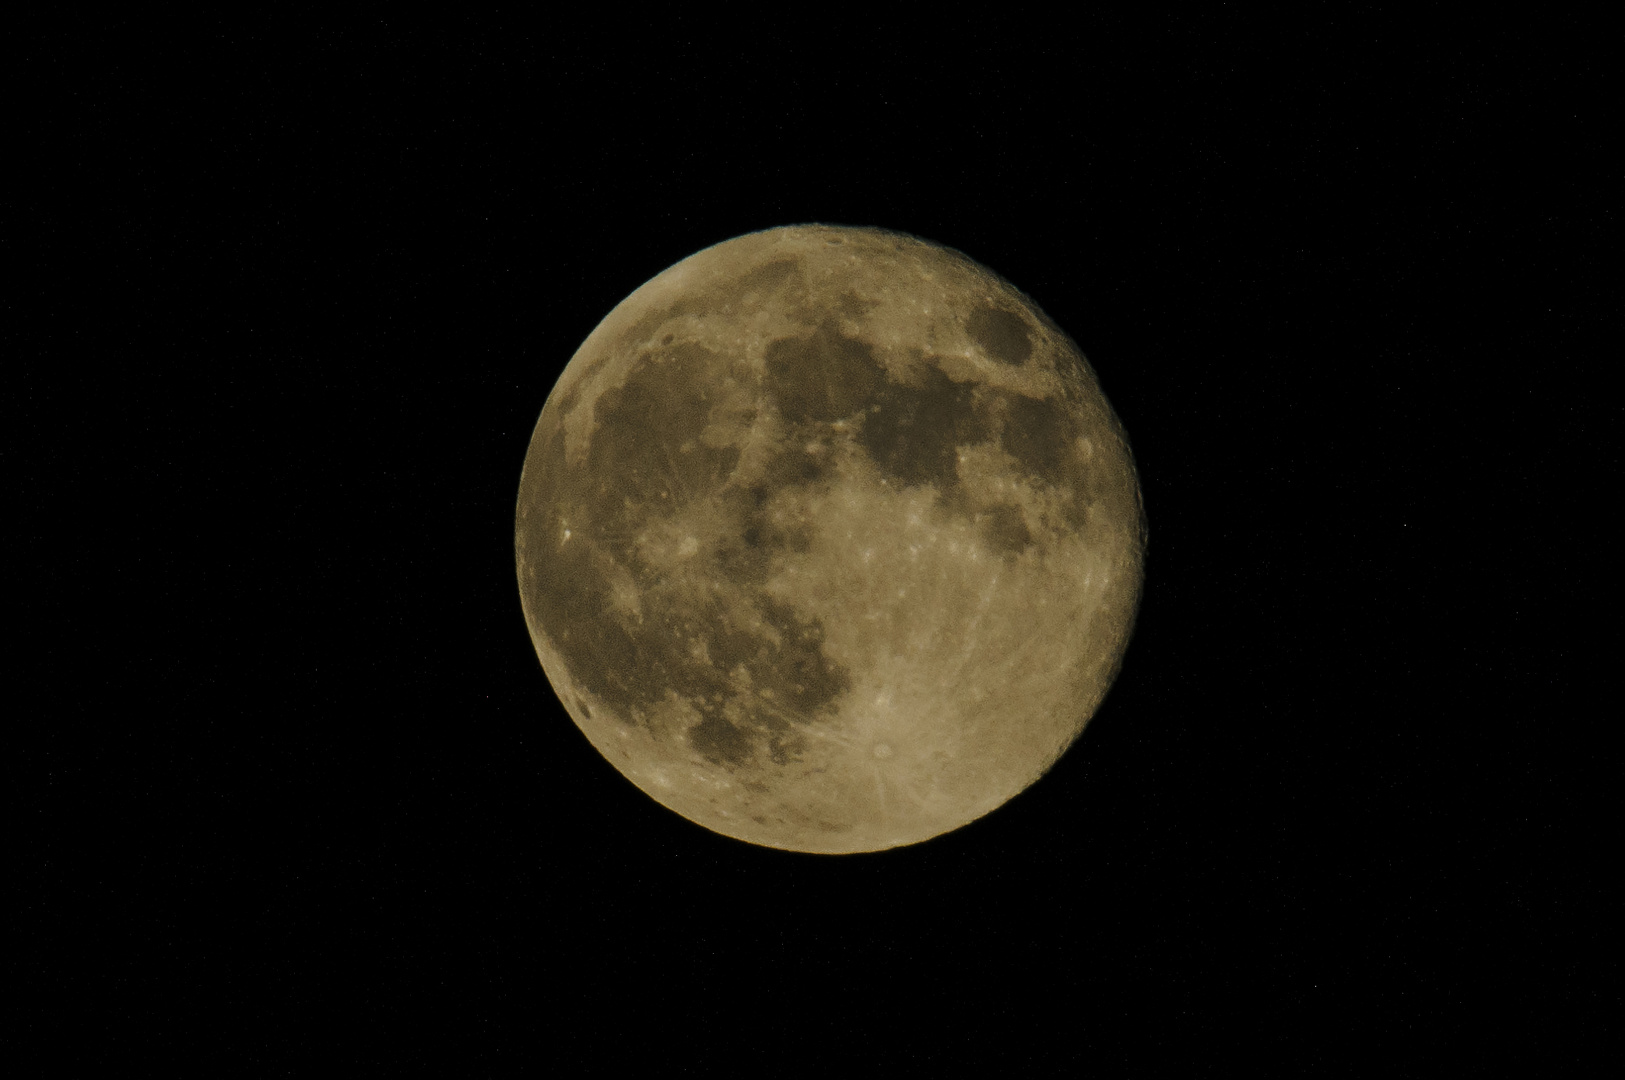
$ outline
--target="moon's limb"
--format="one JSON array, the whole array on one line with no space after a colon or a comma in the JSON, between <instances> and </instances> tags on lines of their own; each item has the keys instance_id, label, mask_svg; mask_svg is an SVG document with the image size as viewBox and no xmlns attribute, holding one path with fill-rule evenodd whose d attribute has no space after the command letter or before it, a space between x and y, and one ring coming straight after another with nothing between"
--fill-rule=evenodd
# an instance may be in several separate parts
<instances>
[{"instance_id":1,"label":"moon's limb","mask_svg":"<svg viewBox=\"0 0 1625 1080\"><path fill-rule=\"evenodd\" d=\"M924 840L980 817L1035 781L1080 733L1115 676L1138 606L1145 530L1136 472L1122 429L1077 347L1020 292L958 253L883 230L803 226L750 234L702 251L655 277L620 304L588 338L559 379L537 423L521 481L515 539L522 604L543 668L582 732L634 783L664 805L713 830L767 846L824 853L875 850Z\"/></svg>"}]
</instances>

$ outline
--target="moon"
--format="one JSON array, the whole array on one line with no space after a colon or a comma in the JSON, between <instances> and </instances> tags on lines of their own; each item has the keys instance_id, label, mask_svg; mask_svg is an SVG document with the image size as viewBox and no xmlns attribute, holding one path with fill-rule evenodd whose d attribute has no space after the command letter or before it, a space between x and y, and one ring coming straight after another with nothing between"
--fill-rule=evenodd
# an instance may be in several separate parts
<instances>
[{"instance_id":1,"label":"moon","mask_svg":"<svg viewBox=\"0 0 1625 1080\"><path fill-rule=\"evenodd\" d=\"M870 852L928 840L986 815L1038 780L1081 733L1114 680L1132 631L1142 585L1146 526L1136 469L1123 428L1078 347L1023 293L961 253L908 235L879 229L807 225L749 233L697 252L645 283L610 312L577 350L545 402L523 465L516 512L516 561L522 608L544 672L575 723L602 755L645 794L689 820L729 837L774 848L817 853Z\"/></svg>"}]
</instances>

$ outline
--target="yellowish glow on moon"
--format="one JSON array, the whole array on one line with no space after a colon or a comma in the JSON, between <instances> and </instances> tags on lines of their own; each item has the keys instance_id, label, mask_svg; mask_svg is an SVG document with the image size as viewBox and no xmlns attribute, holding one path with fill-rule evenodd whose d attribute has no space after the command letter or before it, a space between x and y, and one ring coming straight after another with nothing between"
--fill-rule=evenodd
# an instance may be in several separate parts
<instances>
[{"instance_id":1,"label":"yellowish glow on moon","mask_svg":"<svg viewBox=\"0 0 1625 1080\"><path fill-rule=\"evenodd\" d=\"M1036 781L1079 735L1113 681L1133 626L1140 590L1146 529L1137 477L1123 430L1076 345L1020 292L963 255L901 233L810 224L749 234L701 251L652 279L616 307L579 348L544 405L523 469L515 524L521 602L542 667L578 726L615 768L661 804L714 831L768 847L830 853L878 850L925 840L981 817Z\"/></svg>"}]
</instances>

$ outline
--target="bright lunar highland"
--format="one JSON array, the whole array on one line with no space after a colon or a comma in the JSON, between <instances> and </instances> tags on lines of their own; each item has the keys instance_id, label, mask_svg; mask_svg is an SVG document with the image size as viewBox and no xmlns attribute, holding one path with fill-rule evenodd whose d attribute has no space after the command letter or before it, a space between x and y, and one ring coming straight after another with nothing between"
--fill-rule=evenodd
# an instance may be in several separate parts
<instances>
[{"instance_id":1,"label":"bright lunar highland","mask_svg":"<svg viewBox=\"0 0 1625 1080\"><path fill-rule=\"evenodd\" d=\"M906 235L874 229L809 225L754 232L703 250L657 275L616 306L579 348L545 402L522 470L516 520L517 569L523 610L543 669L577 725L613 766L660 804L716 832L768 847L822 853L864 852L919 842L976 820L1034 783L1076 739L1114 680L1138 610L1146 530L1136 470L1122 427L1077 346L1020 291L962 254Z\"/></svg>"}]
</instances>

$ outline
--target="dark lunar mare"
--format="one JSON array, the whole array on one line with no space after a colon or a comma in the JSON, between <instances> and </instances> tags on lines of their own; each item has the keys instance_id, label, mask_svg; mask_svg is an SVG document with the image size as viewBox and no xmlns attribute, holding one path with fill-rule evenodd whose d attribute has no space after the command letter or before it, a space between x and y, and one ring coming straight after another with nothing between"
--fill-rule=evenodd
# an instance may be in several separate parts
<instances>
[{"instance_id":1,"label":"dark lunar mare","mask_svg":"<svg viewBox=\"0 0 1625 1080\"><path fill-rule=\"evenodd\" d=\"M992 432L988 418L978 402L974 386L951 381L935 364L923 367L918 386L885 385L874 397L858 439L882 474L903 487L931 484L944 493L957 484L957 447L983 442Z\"/></svg>"},{"instance_id":2,"label":"dark lunar mare","mask_svg":"<svg viewBox=\"0 0 1625 1080\"><path fill-rule=\"evenodd\" d=\"M967 323L967 331L989 356L1005 364L1018 365L1026 361L1033 351L1032 336L1026 320L1014 312L982 305L974 310Z\"/></svg>"},{"instance_id":3,"label":"dark lunar mare","mask_svg":"<svg viewBox=\"0 0 1625 1080\"><path fill-rule=\"evenodd\" d=\"M848 417L864 408L881 385L885 377L868 344L842 335L827 322L808 337L783 338L770 343L766 350L766 386L787 423L793 424L811 421L831 421Z\"/></svg>"},{"instance_id":4,"label":"dark lunar mare","mask_svg":"<svg viewBox=\"0 0 1625 1080\"><path fill-rule=\"evenodd\" d=\"M706 447L698 439L710 421L713 376L723 362L695 344L660 347L639 357L624 385L604 392L594 404L594 429L584 463L570 467L559 429L526 473L521 505L559 508L562 520L525 522L520 533L528 579L524 584L530 609L562 655L574 679L609 706L622 722L638 723L672 691L702 716L688 736L694 749L715 764L741 764L763 743L771 760L785 765L802 743L790 728L814 719L848 688L849 675L823 653L823 627L748 587L765 581L772 550L805 548L806 533L776 523L766 509L773 490L818 482L823 474L802 455L783 451L774 458L767 480L746 493L724 488L740 456L737 447ZM672 578L639 560L637 535L687 504L719 494L722 509L734 519L719 531L744 538L704 553L690 578ZM639 594L639 617L614 608L611 575L617 565L630 573ZM729 605L705 599L704 582L727 580L738 586ZM803 386L813 412L830 409L831 395L810 381ZM849 344L815 336L812 347L851 357ZM740 626L743 611L758 625ZM742 672L744 691L731 679Z\"/></svg>"}]
</instances>

